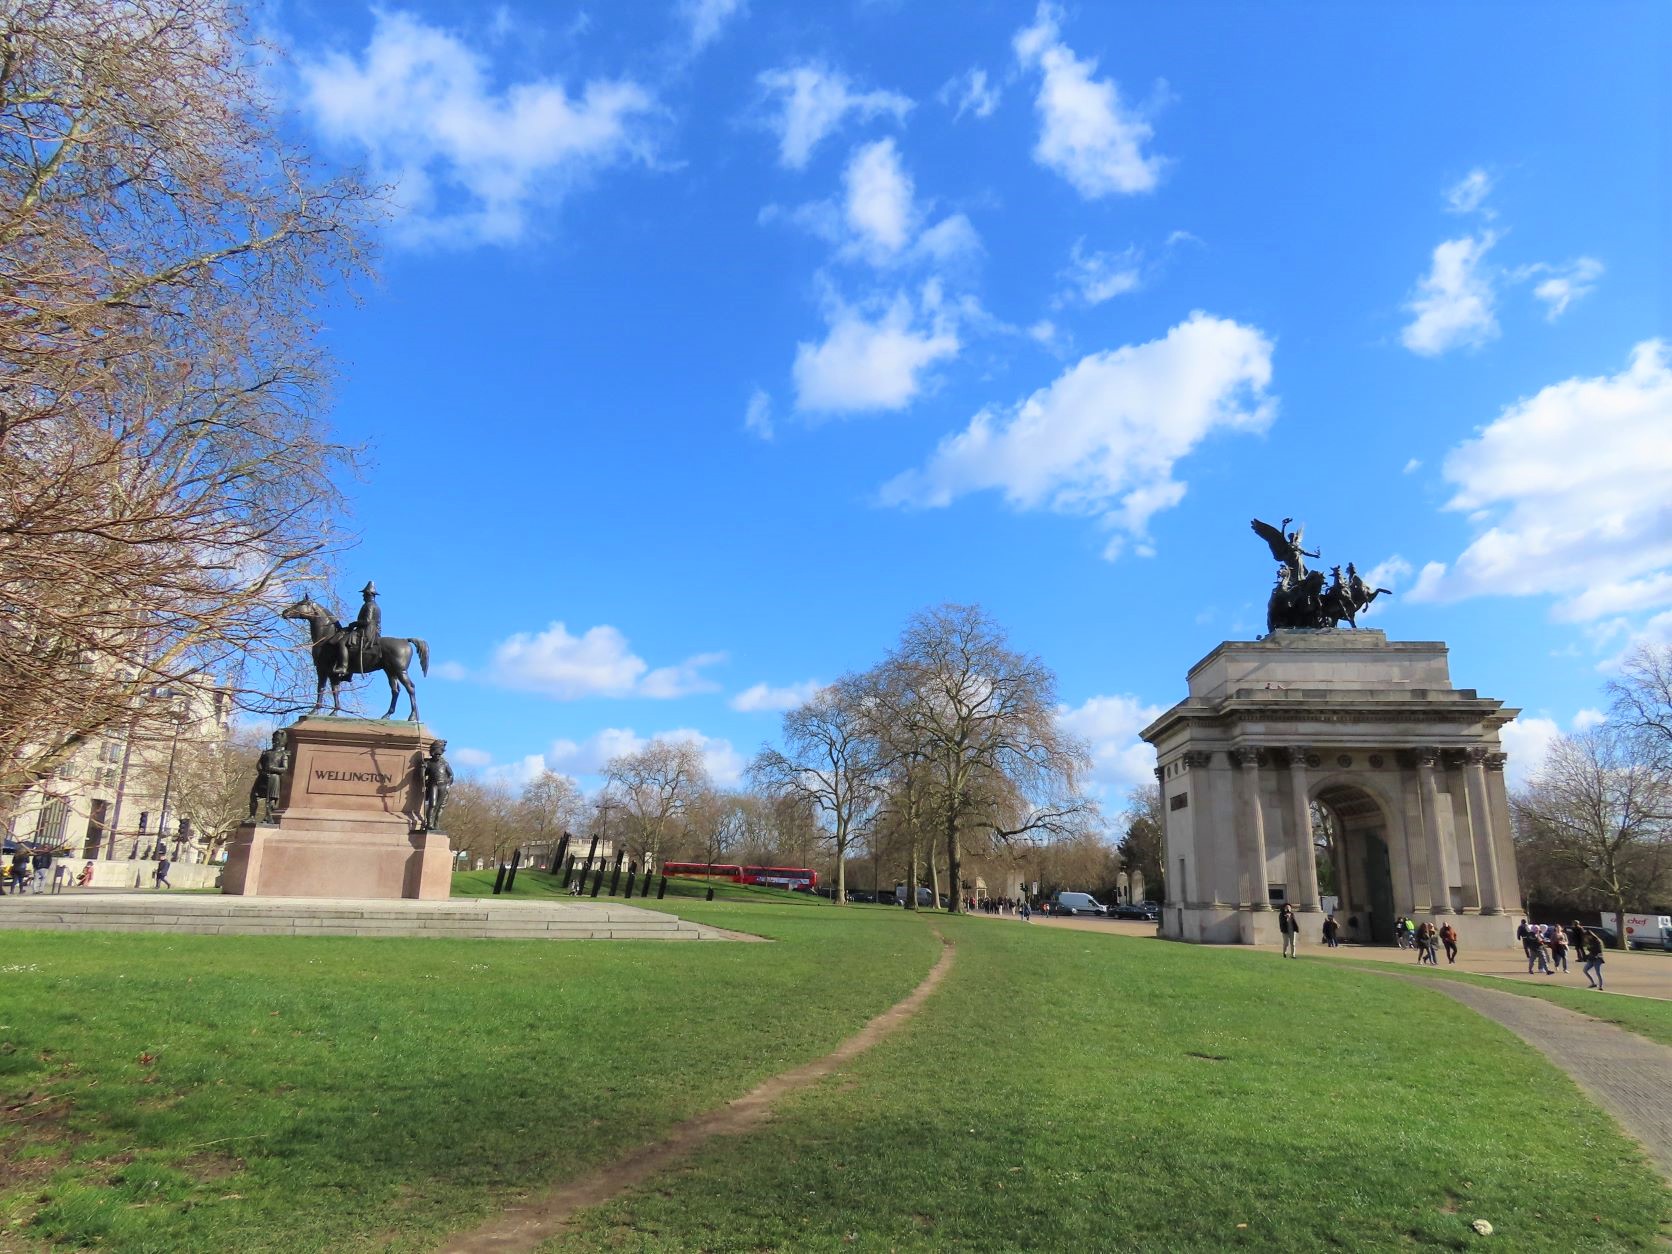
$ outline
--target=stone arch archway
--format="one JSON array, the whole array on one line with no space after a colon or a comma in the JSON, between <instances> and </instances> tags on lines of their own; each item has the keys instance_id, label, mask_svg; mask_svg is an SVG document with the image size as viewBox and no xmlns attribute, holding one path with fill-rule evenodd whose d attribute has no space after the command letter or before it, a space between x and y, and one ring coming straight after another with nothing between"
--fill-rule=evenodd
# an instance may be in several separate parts
<instances>
[{"instance_id":1,"label":"stone arch archway","mask_svg":"<svg viewBox=\"0 0 1672 1254\"><path fill-rule=\"evenodd\" d=\"M1383 802L1363 786L1337 779L1324 781L1315 788L1310 799L1325 809L1334 821L1335 833L1331 851L1340 906L1336 914L1349 940L1389 944L1394 941L1394 890L1390 855L1388 812Z\"/></svg>"}]
</instances>

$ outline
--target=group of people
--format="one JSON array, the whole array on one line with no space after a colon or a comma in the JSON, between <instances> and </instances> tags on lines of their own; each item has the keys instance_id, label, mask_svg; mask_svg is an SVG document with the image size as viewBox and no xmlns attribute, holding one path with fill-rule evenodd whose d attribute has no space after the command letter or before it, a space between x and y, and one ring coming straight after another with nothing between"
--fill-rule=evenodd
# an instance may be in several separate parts
<instances>
[{"instance_id":1,"label":"group of people","mask_svg":"<svg viewBox=\"0 0 1672 1254\"><path fill-rule=\"evenodd\" d=\"M1569 971L1568 956L1570 948L1580 960L1589 986L1599 990L1604 987L1603 972L1605 944L1600 934L1585 927L1576 920L1566 927L1553 923L1537 925L1522 919L1516 933L1528 960L1528 973L1555 974L1558 968L1565 973Z\"/></svg>"},{"instance_id":2,"label":"group of people","mask_svg":"<svg viewBox=\"0 0 1672 1254\"><path fill-rule=\"evenodd\" d=\"M52 866L53 858L51 854L39 851L32 853L20 847L13 854L9 865L0 865L0 892L9 891L16 895L32 890L38 893L46 891L48 873Z\"/></svg>"},{"instance_id":3,"label":"group of people","mask_svg":"<svg viewBox=\"0 0 1672 1254\"><path fill-rule=\"evenodd\" d=\"M1416 950L1419 964L1439 965L1439 949L1443 946L1448 964L1455 964L1458 951L1458 934L1450 922L1438 925L1431 921L1419 923L1407 916L1399 915L1395 921L1395 941L1399 948Z\"/></svg>"}]
</instances>

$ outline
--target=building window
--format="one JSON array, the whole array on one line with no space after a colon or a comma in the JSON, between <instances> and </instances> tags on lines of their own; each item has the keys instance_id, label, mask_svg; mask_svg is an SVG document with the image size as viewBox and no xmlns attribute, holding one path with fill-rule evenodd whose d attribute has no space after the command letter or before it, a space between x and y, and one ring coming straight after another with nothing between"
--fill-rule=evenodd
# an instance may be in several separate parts
<instances>
[{"instance_id":1,"label":"building window","mask_svg":"<svg viewBox=\"0 0 1672 1254\"><path fill-rule=\"evenodd\" d=\"M61 843L68 816L68 801L63 798L53 798L45 805L40 813L37 825L35 839L36 843L54 847Z\"/></svg>"}]
</instances>

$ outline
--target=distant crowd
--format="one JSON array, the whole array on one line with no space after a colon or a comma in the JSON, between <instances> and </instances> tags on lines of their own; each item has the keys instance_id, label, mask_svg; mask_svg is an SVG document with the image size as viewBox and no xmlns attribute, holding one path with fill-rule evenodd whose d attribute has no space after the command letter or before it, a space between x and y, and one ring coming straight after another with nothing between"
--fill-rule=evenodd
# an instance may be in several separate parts
<instances>
[{"instance_id":1,"label":"distant crowd","mask_svg":"<svg viewBox=\"0 0 1672 1254\"><path fill-rule=\"evenodd\" d=\"M1522 919L1516 931L1528 959L1528 973L1555 974L1558 968L1564 973L1569 971L1569 950L1581 961L1581 968L1590 987L1600 989L1604 988L1603 975L1605 942L1600 934L1575 921L1566 927L1553 923L1537 925Z\"/></svg>"}]
</instances>

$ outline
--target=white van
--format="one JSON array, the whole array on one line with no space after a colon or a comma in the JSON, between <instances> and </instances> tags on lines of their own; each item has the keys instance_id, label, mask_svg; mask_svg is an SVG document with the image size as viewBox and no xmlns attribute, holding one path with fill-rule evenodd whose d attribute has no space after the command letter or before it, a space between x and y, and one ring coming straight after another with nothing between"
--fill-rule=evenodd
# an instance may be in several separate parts
<instances>
[{"instance_id":1,"label":"white van","mask_svg":"<svg viewBox=\"0 0 1672 1254\"><path fill-rule=\"evenodd\" d=\"M1662 915L1626 914L1624 920L1627 948L1672 949L1672 916Z\"/></svg>"},{"instance_id":2,"label":"white van","mask_svg":"<svg viewBox=\"0 0 1672 1254\"><path fill-rule=\"evenodd\" d=\"M1083 915L1105 916L1109 913L1108 907L1099 902L1089 894L1081 892L1057 892L1052 901L1052 913L1072 916Z\"/></svg>"}]
</instances>

